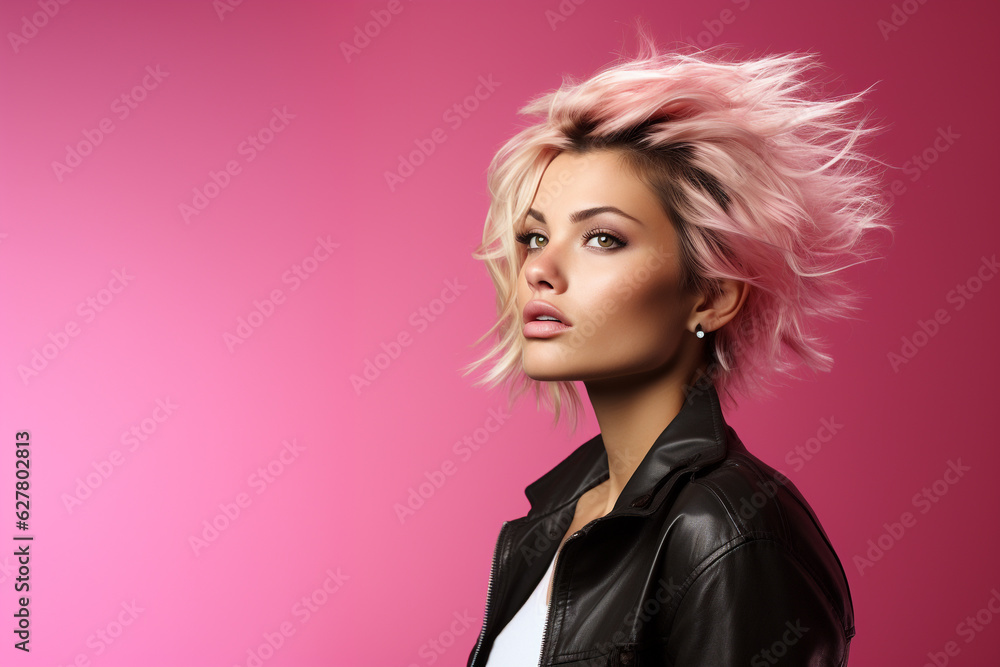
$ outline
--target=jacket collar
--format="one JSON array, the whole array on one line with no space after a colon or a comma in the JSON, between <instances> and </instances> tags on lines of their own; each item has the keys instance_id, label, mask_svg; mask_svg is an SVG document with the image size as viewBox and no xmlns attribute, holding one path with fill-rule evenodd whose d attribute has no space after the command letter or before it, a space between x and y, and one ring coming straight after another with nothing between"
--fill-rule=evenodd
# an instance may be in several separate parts
<instances>
[{"instance_id":1,"label":"jacket collar","mask_svg":"<svg viewBox=\"0 0 1000 667\"><path fill-rule=\"evenodd\" d=\"M661 485L673 472L683 469L695 470L725 458L727 450L727 430L714 384L707 382L693 387L686 387L687 397L680 411L659 435L630 478L616 502L613 513L629 508L638 508L638 512L651 511L655 505L651 501ZM580 446L548 472L525 488L525 494L531 505L530 515L547 514L577 500L587 490L609 478L608 460L602 437L598 434Z\"/></svg>"}]
</instances>

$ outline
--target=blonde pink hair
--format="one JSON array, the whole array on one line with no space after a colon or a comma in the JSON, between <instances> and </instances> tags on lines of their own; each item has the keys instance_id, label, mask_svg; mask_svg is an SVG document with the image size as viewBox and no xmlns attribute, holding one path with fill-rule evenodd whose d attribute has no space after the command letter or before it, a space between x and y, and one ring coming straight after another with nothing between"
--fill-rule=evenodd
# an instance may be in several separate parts
<instances>
[{"instance_id":1,"label":"blonde pink hair","mask_svg":"<svg viewBox=\"0 0 1000 667\"><path fill-rule=\"evenodd\" d=\"M488 371L476 384L510 384L510 402L533 386L537 402L549 402L556 422L565 404L575 430L581 401L573 382L538 382L526 376L521 367L520 313L516 310L516 283L521 261L513 233L526 215L546 166L558 153L613 149L659 198L679 237L686 288L711 291L720 277L748 283L749 295L734 319L706 337L712 380L725 403L735 403L735 394L751 397L771 393L770 386L802 365L814 370L829 370L833 363L812 321L846 317L858 308L859 295L844 282L841 271L872 256L869 231L886 228L887 205L881 195L879 162L861 150L862 139L882 129L869 127L853 113L867 91L842 98L823 98L814 76L821 67L814 53L792 53L741 60L723 57L721 46L708 50L689 48L661 54L645 35L639 57L616 64L579 83L565 77L560 88L534 98L519 113L541 118L515 135L496 153L487 172L491 201L480 246L472 256L484 261L496 289L498 320L477 342L497 333L495 345L465 371L490 363Z\"/></svg>"}]
</instances>

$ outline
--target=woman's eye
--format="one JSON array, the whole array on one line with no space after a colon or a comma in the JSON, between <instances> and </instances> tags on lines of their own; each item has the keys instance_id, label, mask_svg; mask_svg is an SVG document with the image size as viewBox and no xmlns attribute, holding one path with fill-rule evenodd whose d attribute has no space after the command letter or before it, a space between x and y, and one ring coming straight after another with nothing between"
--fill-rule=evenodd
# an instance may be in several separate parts
<instances>
[{"instance_id":1,"label":"woman's eye","mask_svg":"<svg viewBox=\"0 0 1000 667\"><path fill-rule=\"evenodd\" d=\"M515 236L517 242L525 246L529 249L539 249L543 247L547 244L547 239L539 233L532 232L530 233L520 233Z\"/></svg>"},{"instance_id":2,"label":"woman's eye","mask_svg":"<svg viewBox=\"0 0 1000 667\"><path fill-rule=\"evenodd\" d=\"M586 246L609 250L614 249L621 248L628 244L624 241L614 234L598 231L592 231L582 236ZM535 232L518 233L515 238L517 242L525 246L529 250L535 250L544 248L547 244L548 240L543 234Z\"/></svg>"},{"instance_id":3,"label":"woman's eye","mask_svg":"<svg viewBox=\"0 0 1000 667\"><path fill-rule=\"evenodd\" d=\"M624 246L624 243L619 239L611 234L601 233L596 233L589 237L587 244L592 247L597 247L607 249Z\"/></svg>"}]
</instances>

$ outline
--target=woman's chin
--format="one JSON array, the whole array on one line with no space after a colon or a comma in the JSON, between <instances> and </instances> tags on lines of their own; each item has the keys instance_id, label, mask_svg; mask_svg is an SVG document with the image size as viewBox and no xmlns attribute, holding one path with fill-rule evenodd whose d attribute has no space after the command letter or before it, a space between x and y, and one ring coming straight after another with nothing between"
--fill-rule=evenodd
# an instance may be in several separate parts
<instances>
[{"instance_id":1,"label":"woman's chin","mask_svg":"<svg viewBox=\"0 0 1000 667\"><path fill-rule=\"evenodd\" d=\"M554 382L555 381L573 381L579 379L576 375L570 372L564 365L560 365L540 363L525 363L522 367L525 374L533 380Z\"/></svg>"}]
</instances>

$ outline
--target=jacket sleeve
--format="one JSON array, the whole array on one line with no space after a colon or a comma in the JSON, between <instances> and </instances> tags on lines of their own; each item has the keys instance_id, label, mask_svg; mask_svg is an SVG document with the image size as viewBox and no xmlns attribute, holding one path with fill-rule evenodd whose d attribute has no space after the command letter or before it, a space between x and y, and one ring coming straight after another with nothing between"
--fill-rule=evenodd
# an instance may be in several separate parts
<instances>
[{"instance_id":1,"label":"jacket sleeve","mask_svg":"<svg viewBox=\"0 0 1000 667\"><path fill-rule=\"evenodd\" d=\"M734 544L728 545L705 560L694 574L695 578L680 600L663 641L663 664L679 667L713 666L770 667L777 664L801 666L846 666L850 639L827 597L811 576L788 549L774 540L745 538Z\"/></svg>"}]
</instances>

